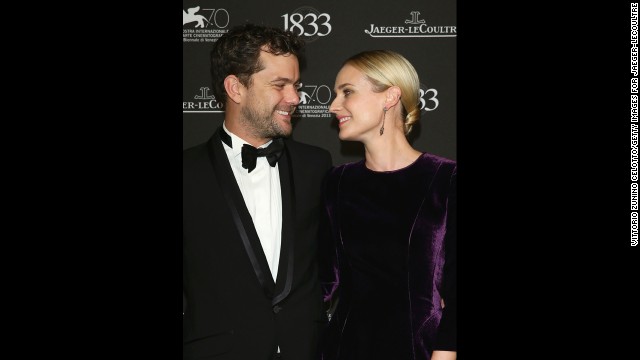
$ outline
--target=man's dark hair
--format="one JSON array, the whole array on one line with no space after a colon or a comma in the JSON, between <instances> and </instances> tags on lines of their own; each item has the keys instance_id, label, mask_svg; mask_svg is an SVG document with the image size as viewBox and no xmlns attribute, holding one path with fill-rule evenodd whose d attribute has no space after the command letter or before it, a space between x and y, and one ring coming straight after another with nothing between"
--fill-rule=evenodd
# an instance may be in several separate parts
<instances>
[{"instance_id":1,"label":"man's dark hair","mask_svg":"<svg viewBox=\"0 0 640 360\"><path fill-rule=\"evenodd\" d=\"M226 102L227 96L224 87L224 79L231 74L236 75L245 87L251 86L251 76L264 68L258 59L263 46L267 52L276 55L282 55L291 54L296 56L302 69L304 61L304 41L290 31L247 23L233 28L215 42L210 54L211 62L211 71L213 86L213 91L217 102Z\"/></svg>"}]
</instances>

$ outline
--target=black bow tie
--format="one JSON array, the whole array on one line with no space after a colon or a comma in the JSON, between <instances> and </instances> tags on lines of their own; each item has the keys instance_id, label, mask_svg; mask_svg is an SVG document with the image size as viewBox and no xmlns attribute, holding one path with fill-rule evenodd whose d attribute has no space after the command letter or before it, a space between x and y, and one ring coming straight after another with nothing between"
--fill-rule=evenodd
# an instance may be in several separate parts
<instances>
[{"instance_id":1,"label":"black bow tie","mask_svg":"<svg viewBox=\"0 0 640 360\"><path fill-rule=\"evenodd\" d=\"M248 144L244 144L241 150L242 163L242 167L248 170L249 173L256 168L257 157L265 156L272 167L274 168L282 154L284 147L284 142L282 138L275 138L270 145L265 148L256 148ZM228 146L232 147L231 137L221 128L220 134L223 142L225 142Z\"/></svg>"},{"instance_id":2,"label":"black bow tie","mask_svg":"<svg viewBox=\"0 0 640 360\"><path fill-rule=\"evenodd\" d=\"M282 138L278 138L273 140L271 144L265 148L260 148L258 149L248 144L244 144L241 151L242 161L242 167L248 169L249 174L256 166L257 157L265 156L272 167L275 167L282 153L284 146Z\"/></svg>"}]
</instances>

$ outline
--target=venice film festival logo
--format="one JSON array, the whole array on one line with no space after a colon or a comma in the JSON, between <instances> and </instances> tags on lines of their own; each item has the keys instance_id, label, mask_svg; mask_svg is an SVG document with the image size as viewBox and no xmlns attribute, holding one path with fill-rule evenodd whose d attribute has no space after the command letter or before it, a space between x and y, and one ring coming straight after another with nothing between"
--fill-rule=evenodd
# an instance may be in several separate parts
<instances>
[{"instance_id":1,"label":"venice film festival logo","mask_svg":"<svg viewBox=\"0 0 640 360\"><path fill-rule=\"evenodd\" d=\"M332 116L329 112L329 106L332 99L332 92L329 86L323 84L321 85L310 85L301 84L298 94L300 99L297 109L292 116L294 118L310 118L314 117L319 118L329 118Z\"/></svg>"},{"instance_id":2,"label":"venice film festival logo","mask_svg":"<svg viewBox=\"0 0 640 360\"><path fill-rule=\"evenodd\" d=\"M183 10L183 42L202 43L209 43L214 42L229 30L226 29L229 24L230 20L229 12L223 8L201 8L200 5Z\"/></svg>"},{"instance_id":3,"label":"venice film festival logo","mask_svg":"<svg viewBox=\"0 0 640 360\"><path fill-rule=\"evenodd\" d=\"M410 19L404 19L404 25L398 26L394 26L370 24L370 28L363 31L372 37L378 38L389 37L398 37L402 38L413 37L456 37L456 26L428 25L424 19L420 19L420 11L410 11Z\"/></svg>"}]
</instances>

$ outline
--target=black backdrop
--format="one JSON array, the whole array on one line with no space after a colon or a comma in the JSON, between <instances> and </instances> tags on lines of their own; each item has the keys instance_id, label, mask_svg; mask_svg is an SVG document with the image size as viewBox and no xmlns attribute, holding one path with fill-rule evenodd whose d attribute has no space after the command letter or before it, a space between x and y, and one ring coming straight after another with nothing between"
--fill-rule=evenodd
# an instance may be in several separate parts
<instances>
[{"instance_id":1,"label":"black backdrop","mask_svg":"<svg viewBox=\"0 0 640 360\"><path fill-rule=\"evenodd\" d=\"M185 0L183 6L183 148L187 148L207 140L224 119L223 104L217 102L211 93L211 81L209 73L209 52L213 43L233 26L249 22L290 29L307 41L307 65L302 71L301 103L294 117L294 136L296 140L324 147L331 152L335 165L363 158L363 147L360 143L342 142L337 137L337 123L333 115L328 112L329 105L334 98L333 87L336 75L345 59L361 50L388 49L399 52L412 62L419 75L421 84L421 119L410 135L410 140L416 149L456 160L456 48L457 34L455 1L431 0L412 0L381 2L362 0L336 2L316 0L286 0L275 2L258 1L204 0Z\"/></svg>"}]
</instances>

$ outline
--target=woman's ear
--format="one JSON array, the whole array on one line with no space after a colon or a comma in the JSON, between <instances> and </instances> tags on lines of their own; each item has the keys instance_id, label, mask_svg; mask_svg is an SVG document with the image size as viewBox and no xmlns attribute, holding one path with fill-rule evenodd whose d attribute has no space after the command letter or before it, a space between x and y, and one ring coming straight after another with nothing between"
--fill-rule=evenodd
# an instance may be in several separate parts
<instances>
[{"instance_id":1,"label":"woman's ear","mask_svg":"<svg viewBox=\"0 0 640 360\"><path fill-rule=\"evenodd\" d=\"M241 89L242 85L240 83L238 78L234 75L229 75L224 79L224 84L225 90L227 94L227 97L236 103L240 103L241 95Z\"/></svg>"},{"instance_id":2,"label":"woman's ear","mask_svg":"<svg viewBox=\"0 0 640 360\"><path fill-rule=\"evenodd\" d=\"M401 91L399 87L397 86L391 86L385 91L386 93L385 106L388 110L389 109L394 106L400 101L401 95Z\"/></svg>"}]
</instances>

